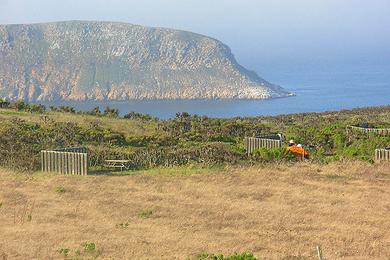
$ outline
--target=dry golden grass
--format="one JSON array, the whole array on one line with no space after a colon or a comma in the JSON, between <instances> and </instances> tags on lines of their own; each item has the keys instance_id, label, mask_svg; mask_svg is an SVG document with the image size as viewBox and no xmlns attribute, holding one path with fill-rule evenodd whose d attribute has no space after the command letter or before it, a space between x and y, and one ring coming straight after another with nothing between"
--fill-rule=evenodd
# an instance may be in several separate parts
<instances>
[{"instance_id":1,"label":"dry golden grass","mask_svg":"<svg viewBox=\"0 0 390 260\"><path fill-rule=\"evenodd\" d=\"M101 259L190 259L202 252L225 253L251 251L260 259L315 259L315 245L321 245L325 259L390 259L390 164L371 165L360 162L345 162L323 166L308 164L300 164L290 167L282 165L262 168L237 168L186 175L149 174L145 172L127 176L90 176L86 177L37 175L33 177L5 172L0 172L0 258L9 259L64 259L59 249L69 249L69 258L75 258L77 249L80 258L97 257ZM94 243L97 249L86 252L80 245L85 242Z\"/></svg>"}]
</instances>

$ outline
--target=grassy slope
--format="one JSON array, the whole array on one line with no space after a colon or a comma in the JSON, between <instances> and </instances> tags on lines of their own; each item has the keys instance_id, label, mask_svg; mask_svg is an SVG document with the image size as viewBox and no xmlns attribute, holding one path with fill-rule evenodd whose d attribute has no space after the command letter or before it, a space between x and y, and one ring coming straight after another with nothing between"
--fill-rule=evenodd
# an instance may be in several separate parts
<instances>
[{"instance_id":1,"label":"grassy slope","mask_svg":"<svg viewBox=\"0 0 390 260\"><path fill-rule=\"evenodd\" d=\"M373 122L382 127L390 127L390 105L383 107L375 107L349 110L345 110L333 112L311 113L296 114L276 116L261 117L262 123L270 127L272 131L278 132L287 130L293 124L306 128L324 121L333 123L338 122L342 124L350 124L366 122ZM50 119L59 122L73 122L82 125L86 125L92 123L98 123L103 127L111 128L112 130L120 132L126 135L149 135L156 131L157 123L153 121L143 122L139 120L130 120L119 118L100 117L96 116L75 114L58 112L46 112L44 115ZM41 114L0 108L0 120L5 119L9 119L17 117L30 122L42 122ZM248 119L255 119L253 118L245 118Z\"/></svg>"},{"instance_id":2,"label":"grassy slope","mask_svg":"<svg viewBox=\"0 0 390 260\"><path fill-rule=\"evenodd\" d=\"M109 128L115 131L123 133L127 136L130 135L148 135L152 133L155 129L156 125L154 122L148 122L148 124L143 124L142 122L135 120L129 120L118 118L99 117L95 116L87 115L81 115L68 113L54 112L48 112L44 114L50 120L61 122L71 122L76 123L80 125L87 125L92 123L96 123L105 128ZM10 119L15 117L31 122L42 123L42 115L37 113L32 113L7 109L0 109L0 119Z\"/></svg>"},{"instance_id":3,"label":"grassy slope","mask_svg":"<svg viewBox=\"0 0 390 260\"><path fill-rule=\"evenodd\" d=\"M70 249L69 258L87 258L98 256L103 259L185 259L202 252L220 252L226 254L234 252L251 251L260 259L315 259L315 245L322 245L325 259L388 259L390 255L390 188L390 164L371 165L360 162L345 162L326 165L299 164L289 167L283 165L264 168L232 168L210 171L201 169L185 170L186 175L181 175L181 169L145 171L119 177L105 176L73 177L40 175L16 175L0 170L0 256L5 256L9 259L62 259L59 249ZM94 243L97 249L86 250L80 245L85 242ZM64 188L62 193L56 191L60 185ZM81 256L75 255L78 248Z\"/></svg>"}]
</instances>

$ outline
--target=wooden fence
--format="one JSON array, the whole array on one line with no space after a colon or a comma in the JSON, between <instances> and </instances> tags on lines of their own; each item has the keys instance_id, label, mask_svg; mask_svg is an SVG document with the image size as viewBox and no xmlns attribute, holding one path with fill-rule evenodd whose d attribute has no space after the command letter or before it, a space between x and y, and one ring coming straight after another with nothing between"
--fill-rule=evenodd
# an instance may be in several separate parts
<instances>
[{"instance_id":1,"label":"wooden fence","mask_svg":"<svg viewBox=\"0 0 390 260\"><path fill-rule=\"evenodd\" d=\"M67 148L63 149L49 150L41 151L41 166L43 172L54 172L62 174L83 175L88 175L88 156L86 148Z\"/></svg>"},{"instance_id":2,"label":"wooden fence","mask_svg":"<svg viewBox=\"0 0 390 260\"><path fill-rule=\"evenodd\" d=\"M253 152L254 150L262 148L269 148L267 149L276 148L281 148L282 146L282 139L276 139L262 138L250 137L246 137L245 140L245 146L247 154L249 154Z\"/></svg>"},{"instance_id":3,"label":"wooden fence","mask_svg":"<svg viewBox=\"0 0 390 260\"><path fill-rule=\"evenodd\" d=\"M356 131L368 134L375 134L385 136L390 136L390 128L367 128L355 126L350 126L347 128L347 132L349 130Z\"/></svg>"},{"instance_id":4,"label":"wooden fence","mask_svg":"<svg viewBox=\"0 0 390 260\"><path fill-rule=\"evenodd\" d=\"M87 148L85 147L76 147L74 148L64 148L49 150L52 151L63 152L80 153L87 153Z\"/></svg>"},{"instance_id":5,"label":"wooden fence","mask_svg":"<svg viewBox=\"0 0 390 260\"><path fill-rule=\"evenodd\" d=\"M375 152L375 160L376 162L385 161L390 161L390 149L376 149Z\"/></svg>"}]
</instances>

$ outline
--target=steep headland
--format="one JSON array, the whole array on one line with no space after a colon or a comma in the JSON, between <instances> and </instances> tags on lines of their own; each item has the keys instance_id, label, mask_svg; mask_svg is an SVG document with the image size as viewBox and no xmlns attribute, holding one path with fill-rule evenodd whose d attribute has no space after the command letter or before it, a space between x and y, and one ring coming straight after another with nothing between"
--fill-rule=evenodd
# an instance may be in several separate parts
<instances>
[{"instance_id":1,"label":"steep headland","mask_svg":"<svg viewBox=\"0 0 390 260\"><path fill-rule=\"evenodd\" d=\"M249 71L237 63L228 46L217 40L194 33L170 29L147 27L122 23L102 22L69 21L63 22L22 25L0 25L0 97L16 100L34 101L85 100L120 100L143 99L216 99L220 98L233 99L264 99L288 96L289 92L260 78L256 73Z\"/></svg>"}]
</instances>

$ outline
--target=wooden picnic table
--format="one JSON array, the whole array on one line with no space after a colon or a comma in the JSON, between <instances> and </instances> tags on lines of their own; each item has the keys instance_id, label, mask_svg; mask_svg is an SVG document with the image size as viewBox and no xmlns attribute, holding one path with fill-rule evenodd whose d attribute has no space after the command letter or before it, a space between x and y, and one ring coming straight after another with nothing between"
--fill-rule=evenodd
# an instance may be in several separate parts
<instances>
[{"instance_id":1,"label":"wooden picnic table","mask_svg":"<svg viewBox=\"0 0 390 260\"><path fill-rule=\"evenodd\" d=\"M128 170L129 168L129 164L130 160L105 160L106 164L105 166L107 167L120 168L122 172L123 168L124 168Z\"/></svg>"}]
</instances>

